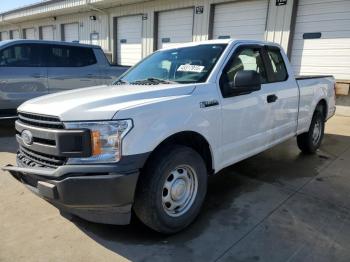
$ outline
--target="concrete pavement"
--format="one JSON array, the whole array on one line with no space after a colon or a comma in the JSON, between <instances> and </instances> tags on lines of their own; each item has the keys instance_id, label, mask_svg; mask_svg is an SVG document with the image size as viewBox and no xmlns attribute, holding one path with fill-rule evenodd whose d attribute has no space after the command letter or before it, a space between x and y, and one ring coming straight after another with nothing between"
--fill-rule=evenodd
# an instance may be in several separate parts
<instances>
[{"instance_id":1,"label":"concrete pavement","mask_svg":"<svg viewBox=\"0 0 350 262\"><path fill-rule=\"evenodd\" d=\"M0 261L200 261L349 261L350 251L350 117L336 116L328 122L325 139L320 151L315 156L307 156L300 153L294 139L224 170L220 174L210 179L208 196L202 212L197 220L185 231L173 236L164 236L147 229L136 220L130 226L110 226L90 223L78 218L69 221L60 216L56 209L30 192L10 176L0 170ZM0 165L14 162L14 153L16 149L14 133L10 128L0 128Z\"/></svg>"}]
</instances>

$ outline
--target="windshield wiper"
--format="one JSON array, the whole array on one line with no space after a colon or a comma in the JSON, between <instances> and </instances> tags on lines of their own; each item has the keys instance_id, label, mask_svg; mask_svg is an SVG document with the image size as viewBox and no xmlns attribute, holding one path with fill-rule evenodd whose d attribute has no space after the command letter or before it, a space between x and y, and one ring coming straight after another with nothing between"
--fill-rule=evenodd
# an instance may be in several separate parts
<instances>
[{"instance_id":1,"label":"windshield wiper","mask_svg":"<svg viewBox=\"0 0 350 262\"><path fill-rule=\"evenodd\" d=\"M132 84L136 84L145 85L150 84L150 85L167 84L173 84L178 82L169 81L157 78L146 78L148 79L141 80L137 80L133 82L129 83Z\"/></svg>"},{"instance_id":2,"label":"windshield wiper","mask_svg":"<svg viewBox=\"0 0 350 262\"><path fill-rule=\"evenodd\" d=\"M164 79L154 78L148 78L147 80L155 82L157 82L165 84L171 84L176 83L178 82L165 80Z\"/></svg>"},{"instance_id":3,"label":"windshield wiper","mask_svg":"<svg viewBox=\"0 0 350 262\"><path fill-rule=\"evenodd\" d=\"M114 85L122 85L127 84L129 83L121 79L117 80L117 81L112 84Z\"/></svg>"}]
</instances>

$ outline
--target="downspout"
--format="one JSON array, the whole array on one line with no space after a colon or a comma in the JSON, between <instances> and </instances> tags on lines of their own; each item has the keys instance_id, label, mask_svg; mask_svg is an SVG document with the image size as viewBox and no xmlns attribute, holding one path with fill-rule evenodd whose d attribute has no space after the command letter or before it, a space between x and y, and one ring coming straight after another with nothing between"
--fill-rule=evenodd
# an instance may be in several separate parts
<instances>
[{"instance_id":1,"label":"downspout","mask_svg":"<svg viewBox=\"0 0 350 262\"><path fill-rule=\"evenodd\" d=\"M108 50L109 52L113 51L111 49L110 29L110 16L109 12L106 11L102 9L98 8L92 4L91 5L91 0L86 0L85 3L89 8L96 11L106 15L107 17L107 27L108 43Z\"/></svg>"},{"instance_id":2,"label":"downspout","mask_svg":"<svg viewBox=\"0 0 350 262\"><path fill-rule=\"evenodd\" d=\"M296 21L297 12L299 0L295 0L293 1L292 10L291 18L290 33L288 41L287 54L289 60L291 60L291 55L293 43L293 39L295 31Z\"/></svg>"}]
</instances>

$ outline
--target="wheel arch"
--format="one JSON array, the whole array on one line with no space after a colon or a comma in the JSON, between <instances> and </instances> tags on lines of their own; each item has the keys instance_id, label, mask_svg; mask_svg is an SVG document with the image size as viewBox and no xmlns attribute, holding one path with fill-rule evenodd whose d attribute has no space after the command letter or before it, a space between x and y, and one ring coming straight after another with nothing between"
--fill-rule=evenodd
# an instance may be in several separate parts
<instances>
[{"instance_id":1,"label":"wheel arch","mask_svg":"<svg viewBox=\"0 0 350 262\"><path fill-rule=\"evenodd\" d=\"M315 110L314 108L314 113L315 111L318 106L322 106L322 107L324 118L325 121L327 119L328 111L328 107L326 99L322 98L316 105Z\"/></svg>"},{"instance_id":2,"label":"wheel arch","mask_svg":"<svg viewBox=\"0 0 350 262\"><path fill-rule=\"evenodd\" d=\"M156 146L147 159L145 163L145 166L150 162L160 149L173 144L187 146L191 148L201 155L206 165L208 171L208 175L214 173L214 163L212 151L211 147L209 143L205 137L199 133L194 131L182 131L171 135L166 138Z\"/></svg>"}]
</instances>

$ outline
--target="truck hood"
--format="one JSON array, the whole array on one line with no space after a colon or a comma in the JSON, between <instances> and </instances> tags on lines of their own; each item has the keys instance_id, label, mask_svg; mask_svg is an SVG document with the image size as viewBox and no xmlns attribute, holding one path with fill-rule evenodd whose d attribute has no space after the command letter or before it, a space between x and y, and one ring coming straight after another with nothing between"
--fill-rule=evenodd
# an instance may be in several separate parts
<instances>
[{"instance_id":1,"label":"truck hood","mask_svg":"<svg viewBox=\"0 0 350 262\"><path fill-rule=\"evenodd\" d=\"M187 85L159 84L161 85L121 85L99 86L73 90L47 95L30 100L21 105L18 109L19 112L25 112L29 113L59 117L63 121L83 121L106 120L110 120L119 110L147 103L153 103L157 101L190 94L194 91L195 85L191 84Z\"/></svg>"}]
</instances>

